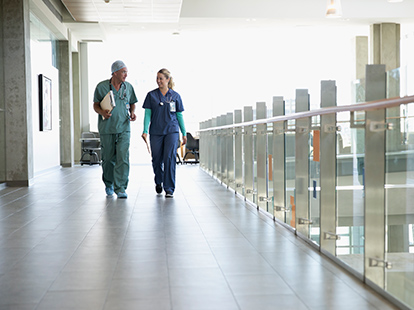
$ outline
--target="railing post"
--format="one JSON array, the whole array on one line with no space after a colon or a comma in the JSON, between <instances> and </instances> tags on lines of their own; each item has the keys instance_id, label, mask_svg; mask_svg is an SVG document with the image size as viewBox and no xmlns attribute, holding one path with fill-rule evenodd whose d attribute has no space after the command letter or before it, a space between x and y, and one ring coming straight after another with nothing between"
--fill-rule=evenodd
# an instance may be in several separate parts
<instances>
[{"instance_id":1,"label":"railing post","mask_svg":"<svg viewBox=\"0 0 414 310\"><path fill-rule=\"evenodd\" d=\"M219 130L213 130L212 133L212 141L211 150L212 154L211 158L212 162L212 175L217 178L218 178L219 160ZM212 126L213 128L219 126L219 124L218 117L216 117L212 119Z\"/></svg>"},{"instance_id":2,"label":"railing post","mask_svg":"<svg viewBox=\"0 0 414 310\"><path fill-rule=\"evenodd\" d=\"M275 218L285 223L285 215L288 210L287 210L285 194L286 190L285 173L285 121L273 123L273 176L273 214ZM285 114L285 104L282 96L275 96L273 99L273 116L281 116Z\"/></svg>"},{"instance_id":3,"label":"railing post","mask_svg":"<svg viewBox=\"0 0 414 310\"><path fill-rule=\"evenodd\" d=\"M305 118L299 119L296 120L295 149L295 169L296 174L295 183L295 202L296 209L295 216L296 233L306 238L309 238L309 228L310 220L308 188L309 188L309 137L310 121L309 116ZM296 112L300 112L309 111L309 95L307 89L296 89Z\"/></svg>"},{"instance_id":4,"label":"railing post","mask_svg":"<svg viewBox=\"0 0 414 310\"><path fill-rule=\"evenodd\" d=\"M227 142L226 149L227 147L226 153L227 157L226 161L227 163L226 168L227 166L227 186L234 189L234 163L235 165L234 158L234 154L233 150L234 146L234 136L233 134L234 130L233 128L229 128L228 130L227 128ZM226 121L227 125L232 125L233 123L233 113L227 113L226 117Z\"/></svg>"},{"instance_id":5,"label":"railing post","mask_svg":"<svg viewBox=\"0 0 414 310\"><path fill-rule=\"evenodd\" d=\"M320 226L320 243L321 251L335 256L336 252L336 238L331 238L336 235L336 174L336 147L337 143L336 134L336 114L331 114L321 116L320 141ZM321 81L321 108L334 107L337 105L337 93L335 81Z\"/></svg>"},{"instance_id":6,"label":"railing post","mask_svg":"<svg viewBox=\"0 0 414 310\"><path fill-rule=\"evenodd\" d=\"M227 129L221 129L220 132L220 154L219 152L221 168L220 171L220 178L221 182L227 185L228 185L227 178L227 167L228 163L227 162L227 158L226 154L227 150L226 143L227 145ZM227 125L226 120L226 115L221 115L220 118L220 126L224 126Z\"/></svg>"},{"instance_id":7,"label":"railing post","mask_svg":"<svg viewBox=\"0 0 414 310\"><path fill-rule=\"evenodd\" d=\"M376 123L380 126L385 123L386 109L379 109L366 112L365 133L365 225L365 278L384 289L385 274L384 267L372 264L373 260L385 262L385 193L384 189L385 181L385 130L377 130ZM366 101L380 100L386 98L386 80L385 65L366 65Z\"/></svg>"},{"instance_id":8,"label":"railing post","mask_svg":"<svg viewBox=\"0 0 414 310\"><path fill-rule=\"evenodd\" d=\"M244 165L245 177L244 182L245 194L245 198L250 201L253 201L253 126L245 126L244 129ZM253 111L252 107L244 107L244 122L253 121Z\"/></svg>"},{"instance_id":9,"label":"railing post","mask_svg":"<svg viewBox=\"0 0 414 310\"><path fill-rule=\"evenodd\" d=\"M241 127L237 127L234 129L235 137L235 155L234 153L235 159L235 192L243 195L243 173L242 150L242 137L243 131ZM242 122L242 111L240 110L235 110L234 113L234 121L236 124Z\"/></svg>"},{"instance_id":10,"label":"railing post","mask_svg":"<svg viewBox=\"0 0 414 310\"><path fill-rule=\"evenodd\" d=\"M205 141L205 132L201 131L200 133L199 142L199 154L201 155L201 154L203 150L203 144ZM202 130L206 128L206 121L204 121L199 123L199 129ZM202 157L200 156L199 157L199 161L200 167L204 168L205 169L204 161L200 158Z\"/></svg>"},{"instance_id":11,"label":"railing post","mask_svg":"<svg viewBox=\"0 0 414 310\"><path fill-rule=\"evenodd\" d=\"M261 208L266 211L268 211L267 208L268 192L267 183L268 178L267 175L267 124L261 124L256 126L256 143L257 165L256 169L257 185L257 206ZM256 119L265 119L267 116L266 102L256 102Z\"/></svg>"},{"instance_id":12,"label":"railing post","mask_svg":"<svg viewBox=\"0 0 414 310\"><path fill-rule=\"evenodd\" d=\"M214 143L214 139L213 132L212 130L209 130L208 133L206 145L206 149L204 153L208 154L207 161L208 171L213 177L213 153L212 151ZM214 120L210 119L208 121L208 128L212 128L213 126L213 121Z\"/></svg>"}]
</instances>

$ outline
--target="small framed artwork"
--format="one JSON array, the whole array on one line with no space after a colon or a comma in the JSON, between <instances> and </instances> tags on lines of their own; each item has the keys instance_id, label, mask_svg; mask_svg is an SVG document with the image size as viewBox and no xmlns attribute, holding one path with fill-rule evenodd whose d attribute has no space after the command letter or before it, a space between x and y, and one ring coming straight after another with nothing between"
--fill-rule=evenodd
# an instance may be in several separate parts
<instances>
[{"instance_id":1,"label":"small framed artwork","mask_svg":"<svg viewBox=\"0 0 414 310\"><path fill-rule=\"evenodd\" d=\"M39 74L39 117L40 131L48 131L52 130L52 80L42 74Z\"/></svg>"}]
</instances>

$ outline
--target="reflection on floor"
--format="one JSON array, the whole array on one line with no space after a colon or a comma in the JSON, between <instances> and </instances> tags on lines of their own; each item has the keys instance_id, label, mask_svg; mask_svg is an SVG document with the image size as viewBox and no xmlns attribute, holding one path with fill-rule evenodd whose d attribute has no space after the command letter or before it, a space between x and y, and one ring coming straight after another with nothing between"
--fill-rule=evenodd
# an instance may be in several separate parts
<instances>
[{"instance_id":1,"label":"reflection on floor","mask_svg":"<svg viewBox=\"0 0 414 310\"><path fill-rule=\"evenodd\" d=\"M133 165L131 169L128 199L106 198L101 180L101 168L97 166L64 168L36 177L34 185L29 188L5 188L0 190L0 309L77 309L153 309L157 310L168 309L178 310L205 309L223 310L240 309L315 309L396 309L381 297L302 241L223 187L196 166L177 166L177 188L173 199L167 199L162 195L156 196L150 165Z\"/></svg>"}]
</instances>

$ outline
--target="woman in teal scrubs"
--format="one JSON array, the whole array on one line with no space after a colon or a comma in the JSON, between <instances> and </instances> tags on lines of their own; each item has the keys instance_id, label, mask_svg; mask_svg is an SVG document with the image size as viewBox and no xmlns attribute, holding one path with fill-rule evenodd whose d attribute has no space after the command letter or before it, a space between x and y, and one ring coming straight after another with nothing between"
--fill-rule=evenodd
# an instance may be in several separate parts
<instances>
[{"instance_id":1,"label":"woman in teal scrubs","mask_svg":"<svg viewBox=\"0 0 414 310\"><path fill-rule=\"evenodd\" d=\"M166 198L172 198L175 190L176 152L178 146L179 136L179 129L183 136L183 144L187 142L185 126L182 113L184 109L180 95L173 90L174 84L170 72L166 69L161 69L157 74L157 80L158 88L148 93L144 102L143 107L145 109L144 128L142 136L146 142L148 133L150 136L150 142L152 157L152 164L155 177L156 193L161 194L164 188Z\"/></svg>"}]
</instances>

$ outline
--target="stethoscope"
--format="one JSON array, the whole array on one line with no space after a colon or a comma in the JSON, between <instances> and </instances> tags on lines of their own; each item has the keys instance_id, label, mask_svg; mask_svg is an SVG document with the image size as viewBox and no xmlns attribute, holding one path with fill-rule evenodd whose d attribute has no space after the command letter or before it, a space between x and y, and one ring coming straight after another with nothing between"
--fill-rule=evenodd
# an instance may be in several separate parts
<instances>
[{"instance_id":1,"label":"stethoscope","mask_svg":"<svg viewBox=\"0 0 414 310\"><path fill-rule=\"evenodd\" d=\"M171 93L169 97L165 96L166 100L166 103L171 103L172 101L172 96ZM159 104L161 106L165 105L164 104L163 100L162 102L161 94L160 96L161 91L158 93L160 101ZM167 91L167 93L166 96L168 93Z\"/></svg>"},{"instance_id":2,"label":"stethoscope","mask_svg":"<svg viewBox=\"0 0 414 310\"><path fill-rule=\"evenodd\" d=\"M124 82L122 82L120 88L118 92L119 96L120 99L123 100L126 98L126 87ZM111 78L109 81L109 86L111 91L113 91L111 82ZM124 91L122 92L122 88L124 87ZM121 96L121 92L122 94L122 98Z\"/></svg>"}]
</instances>

